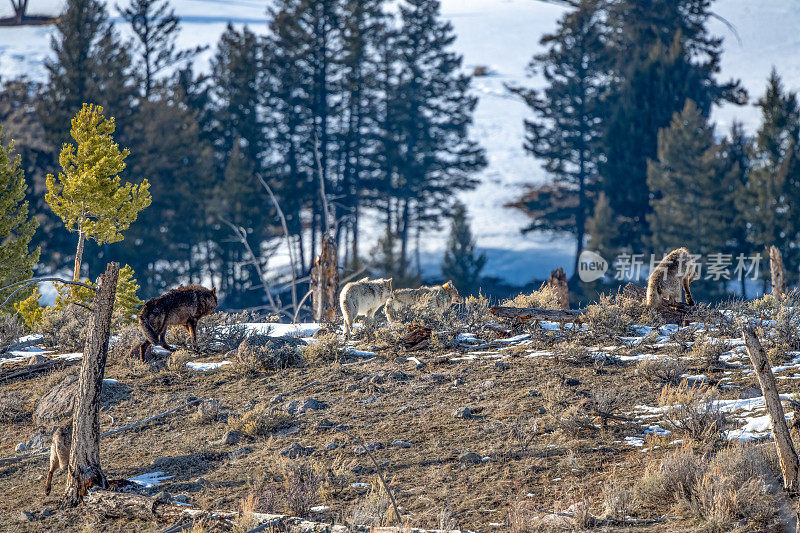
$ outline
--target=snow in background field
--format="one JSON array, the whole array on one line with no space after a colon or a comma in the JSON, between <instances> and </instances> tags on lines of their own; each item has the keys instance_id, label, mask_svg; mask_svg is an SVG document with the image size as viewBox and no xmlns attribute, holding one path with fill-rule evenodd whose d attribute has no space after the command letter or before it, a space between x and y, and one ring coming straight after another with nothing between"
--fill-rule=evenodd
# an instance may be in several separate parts
<instances>
[{"instance_id":1,"label":"snow in background field","mask_svg":"<svg viewBox=\"0 0 800 533\"><path fill-rule=\"evenodd\" d=\"M535 0L442 0L443 15L453 23L457 36L455 48L464 55L465 68L470 70L477 65L488 65L491 75L474 79L474 91L480 98L475 115L474 135L486 149L489 165L479 176L482 182L478 189L461 195L468 206L479 248L489 256L485 273L518 284L545 277L553 267L564 266L570 273L574 242L565 238L553 240L545 236L522 236L518 230L526 224L525 216L502 205L520 195L525 183L540 183L546 179L540 163L525 155L522 149L523 130L522 119L528 115L525 105L508 95L504 88L505 83L543 86L542 78L528 79L524 70L532 55L540 50L538 42L543 34L553 31L563 8ZM790 0L757 3L738 0L718 0L712 10L734 25L741 41L719 20L710 21L711 31L725 38L721 79L740 78L754 102L763 91L769 71L774 64L789 90L800 89L800 63L795 59L800 45L800 3ZM179 47L190 47L202 44L214 47L228 20L239 26L245 24L258 33L266 29L265 2L252 0L173 0L174 8L183 19ZM50 27L0 28L0 77L8 78L24 74L33 79L44 79L43 59L49 54ZM437 276L447 236L444 226L441 231L426 234L421 257L426 276ZM721 133L726 132L734 118L742 120L749 131L753 131L759 120L758 110L751 105L740 107L727 105L713 112ZM57 13L63 3L57 0L32 0L30 13ZM198 57L197 69L206 70L212 49ZM10 3L1 2L0 16L10 16ZM366 239L364 250L368 251L380 232L372 231L372 239ZM110 3L116 22L120 20Z\"/></svg>"}]
</instances>

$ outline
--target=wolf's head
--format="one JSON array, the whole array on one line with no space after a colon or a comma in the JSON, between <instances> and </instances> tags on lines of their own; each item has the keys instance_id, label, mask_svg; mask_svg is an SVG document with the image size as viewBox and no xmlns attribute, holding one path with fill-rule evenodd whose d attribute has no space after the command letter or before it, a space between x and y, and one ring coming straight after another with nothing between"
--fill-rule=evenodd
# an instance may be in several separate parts
<instances>
[{"instance_id":1,"label":"wolf's head","mask_svg":"<svg viewBox=\"0 0 800 533\"><path fill-rule=\"evenodd\" d=\"M208 315L212 314L215 311L218 304L218 299L216 293L216 288L212 287L210 290L203 288L199 295L200 301L203 308L203 314Z\"/></svg>"},{"instance_id":2,"label":"wolf's head","mask_svg":"<svg viewBox=\"0 0 800 533\"><path fill-rule=\"evenodd\" d=\"M393 284L393 278L386 278L382 279L384 286L391 294L393 291L392 282Z\"/></svg>"},{"instance_id":3,"label":"wolf's head","mask_svg":"<svg viewBox=\"0 0 800 533\"><path fill-rule=\"evenodd\" d=\"M444 290L448 295L452 304L460 304L464 302L464 298L459 294L457 289L453 283L451 279L442 286Z\"/></svg>"}]
</instances>

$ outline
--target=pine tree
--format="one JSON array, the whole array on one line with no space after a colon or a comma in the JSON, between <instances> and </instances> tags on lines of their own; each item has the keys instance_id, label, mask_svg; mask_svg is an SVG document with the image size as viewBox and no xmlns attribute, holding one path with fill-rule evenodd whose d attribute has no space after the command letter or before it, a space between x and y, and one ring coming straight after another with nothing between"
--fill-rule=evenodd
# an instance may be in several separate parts
<instances>
[{"instance_id":1,"label":"pine tree","mask_svg":"<svg viewBox=\"0 0 800 533\"><path fill-rule=\"evenodd\" d=\"M469 93L471 78L461 72L462 57L450 50L455 38L452 25L440 17L440 0L410 0L400 5L400 28L391 44L395 49L397 77L389 94L387 130L384 134L388 152L399 155L391 171L395 176L394 194L397 202L396 216L397 232L400 242L400 261L407 262L409 255L409 243L414 234L425 228L436 227L441 216L451 211L456 192L473 188L477 182L473 175L486 165L483 149L468 135L477 98Z\"/></svg>"},{"instance_id":2,"label":"pine tree","mask_svg":"<svg viewBox=\"0 0 800 533\"><path fill-rule=\"evenodd\" d=\"M597 0L582 0L574 11L567 12L559 22L557 32L545 36L539 41L548 51L534 56L528 68L532 76L540 72L548 84L543 91L513 87L511 91L521 96L536 116L537 120L525 120L526 138L524 149L532 155L544 160L544 167L553 183L545 186L543 193L550 191L554 194L536 194L536 187L516 204L531 216L536 217L528 231L532 229L572 233L577 241L574 270L577 274L578 256L583 246L586 232L586 220L591 213L595 189L597 185L598 143L601 132L601 118L598 113L598 102L602 96L604 83L601 58L604 52L601 3ZM565 213L564 198L571 205Z\"/></svg>"},{"instance_id":3,"label":"pine tree","mask_svg":"<svg viewBox=\"0 0 800 533\"><path fill-rule=\"evenodd\" d=\"M342 122L338 139L341 174L337 197L341 210L345 216L343 229L348 233L350 247L345 249L345 264L358 263L359 247L359 227L362 205L371 191L370 185L379 169L376 156L380 124L380 49L384 40L388 38L388 16L382 11L386 0L343 0L342 13L342 43L343 53L341 57L342 95Z\"/></svg>"},{"instance_id":4,"label":"pine tree","mask_svg":"<svg viewBox=\"0 0 800 533\"><path fill-rule=\"evenodd\" d=\"M589 236L589 248L595 251L605 258L612 265L617 251L614 244L617 239L616 221L608 199L604 192L600 191L596 199L592 216L587 221L587 232Z\"/></svg>"},{"instance_id":5,"label":"pine tree","mask_svg":"<svg viewBox=\"0 0 800 533\"><path fill-rule=\"evenodd\" d=\"M130 0L128 5L124 7L117 5L118 10L126 22L130 25L135 37L133 53L136 57L135 65L141 93L146 100L150 98L161 74L165 71L191 62L205 47L177 51L175 42L180 29L179 20L168 0Z\"/></svg>"},{"instance_id":6,"label":"pine tree","mask_svg":"<svg viewBox=\"0 0 800 533\"><path fill-rule=\"evenodd\" d=\"M800 194L800 107L795 93L786 91L777 73L773 69L764 95L758 102L762 115L762 122L757 133L752 150L752 165L743 203L749 225L751 241L759 251L774 245L781 250L787 270L795 273L800 265L800 208L796 200Z\"/></svg>"},{"instance_id":7,"label":"pine tree","mask_svg":"<svg viewBox=\"0 0 800 533\"><path fill-rule=\"evenodd\" d=\"M28 203L25 198L27 184L21 166L21 157L14 154L13 141L4 145L4 134L0 126L0 289L16 282L28 279L32 276L33 268L39 257L40 249L30 250L30 243L38 225L36 218L29 214ZM29 295L30 291L21 291L12 299L14 303L23 300ZM0 298L5 300L12 290L0 291ZM0 309L0 314L7 314L12 307L8 305Z\"/></svg>"},{"instance_id":8,"label":"pine tree","mask_svg":"<svg viewBox=\"0 0 800 533\"><path fill-rule=\"evenodd\" d=\"M658 161L650 161L648 168L648 186L653 195L652 212L649 217L652 234L651 242L654 248L662 249L664 254L674 248L685 246L695 253L705 254L726 252L729 248L732 236L730 220L735 212L735 206L731 183L734 177L730 168L721 157L721 151L714 139L713 128L695 103L688 99L682 111L675 114L669 127L660 130L658 142Z\"/></svg>"},{"instance_id":9,"label":"pine tree","mask_svg":"<svg viewBox=\"0 0 800 533\"><path fill-rule=\"evenodd\" d=\"M262 48L256 35L246 27L239 31L229 24L220 39L217 52L211 62L212 96L216 104L215 116L216 146L221 168L225 168L227 156L233 148L234 142L237 138L246 144L245 152L255 169L260 170L264 136L264 126L259 108L261 100L261 84L259 72L262 61Z\"/></svg>"},{"instance_id":10,"label":"pine tree","mask_svg":"<svg viewBox=\"0 0 800 533\"><path fill-rule=\"evenodd\" d=\"M208 262L198 261L198 246L209 242L210 204L214 202L212 193L217 181L210 144L204 141L194 112L184 104L179 88L171 95L159 94L152 100L141 102L129 128L131 142L129 146L131 154L126 160L128 171L135 176L147 176L152 202L149 213L158 215L141 218L133 223L128 231L125 243L117 252L118 260L130 264L136 271L150 273L140 280L144 294L155 296L185 280L200 281L208 271Z\"/></svg>"},{"instance_id":11,"label":"pine tree","mask_svg":"<svg viewBox=\"0 0 800 533\"><path fill-rule=\"evenodd\" d=\"M746 94L737 81L721 82L717 80L723 40L710 35L706 26L709 16L710 0L619 0L608 4L609 39L607 65L610 86L614 88L601 111L606 118L601 148L606 160L600 166L602 188L608 197L619 227L618 245L641 250L649 235L650 192L647 185L647 161L657 158L658 131L670 124L673 113L681 111L687 99L693 100L706 117L712 105L723 101L739 104L746 102Z\"/></svg>"},{"instance_id":12,"label":"pine tree","mask_svg":"<svg viewBox=\"0 0 800 533\"><path fill-rule=\"evenodd\" d=\"M105 4L97 0L68 0L64 14L57 21L51 43L55 58L44 60L49 79L43 88L38 105L38 110L46 129L47 139L58 147L65 139L63 127L85 102L96 102L103 106L124 124L133 109L132 102L136 90L129 77L130 59L111 23L108 19Z\"/></svg>"},{"instance_id":13,"label":"pine tree","mask_svg":"<svg viewBox=\"0 0 800 533\"><path fill-rule=\"evenodd\" d=\"M73 280L79 280L84 244L87 237L99 243L113 243L123 239L121 232L126 230L137 217L139 212L151 204L149 184L145 178L138 186L127 183L122 187L119 175L125 168L125 159L129 153L127 149L120 151L113 138L115 128L114 117L105 118L102 107L86 103L72 121L71 137L76 142L63 145L59 159L62 170L57 177L48 173L46 199L51 208L64 222L68 230L77 231L79 235L76 253Z\"/></svg>"},{"instance_id":14,"label":"pine tree","mask_svg":"<svg viewBox=\"0 0 800 533\"><path fill-rule=\"evenodd\" d=\"M442 274L445 279L452 280L456 287L465 294L471 294L478 290L480 285L480 274L487 261L485 254L476 255L475 243L466 213L466 209L462 203L457 203L453 213L449 239L442 267Z\"/></svg>"}]
</instances>

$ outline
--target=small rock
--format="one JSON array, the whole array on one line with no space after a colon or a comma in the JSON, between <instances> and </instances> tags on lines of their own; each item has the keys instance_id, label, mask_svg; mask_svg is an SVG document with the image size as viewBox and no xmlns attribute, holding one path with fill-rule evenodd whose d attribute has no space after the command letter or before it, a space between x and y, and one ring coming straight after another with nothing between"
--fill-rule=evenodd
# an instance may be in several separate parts
<instances>
[{"instance_id":1,"label":"small rock","mask_svg":"<svg viewBox=\"0 0 800 533\"><path fill-rule=\"evenodd\" d=\"M458 459L460 462L470 464L477 464L481 463L481 456L476 453L472 452L467 452L460 455Z\"/></svg>"},{"instance_id":2,"label":"small rock","mask_svg":"<svg viewBox=\"0 0 800 533\"><path fill-rule=\"evenodd\" d=\"M35 354L29 358L28 363L30 365L35 365L47 362L48 359L46 358L41 354Z\"/></svg>"},{"instance_id":3,"label":"small rock","mask_svg":"<svg viewBox=\"0 0 800 533\"><path fill-rule=\"evenodd\" d=\"M164 503L170 503L172 502L172 498L170 494L165 491L161 491L152 496L155 500Z\"/></svg>"},{"instance_id":4,"label":"small rock","mask_svg":"<svg viewBox=\"0 0 800 533\"><path fill-rule=\"evenodd\" d=\"M53 515L54 513L51 509L47 508L44 508L40 513L40 517L42 518L46 518Z\"/></svg>"},{"instance_id":5,"label":"small rock","mask_svg":"<svg viewBox=\"0 0 800 533\"><path fill-rule=\"evenodd\" d=\"M338 443L334 442L332 442L327 445L326 446L326 450L334 450L338 448Z\"/></svg>"},{"instance_id":6,"label":"small rock","mask_svg":"<svg viewBox=\"0 0 800 533\"><path fill-rule=\"evenodd\" d=\"M576 386L580 385L581 382L577 379L573 378L565 378L563 382L564 386Z\"/></svg>"},{"instance_id":7,"label":"small rock","mask_svg":"<svg viewBox=\"0 0 800 533\"><path fill-rule=\"evenodd\" d=\"M410 377L410 376L401 371L395 371L391 373L390 372L389 376L392 380L397 381L405 381L411 378Z\"/></svg>"},{"instance_id":8,"label":"small rock","mask_svg":"<svg viewBox=\"0 0 800 533\"><path fill-rule=\"evenodd\" d=\"M16 445L15 450L16 453L21 453L27 450L28 449L27 444L28 443L21 442Z\"/></svg>"},{"instance_id":9,"label":"small rock","mask_svg":"<svg viewBox=\"0 0 800 533\"><path fill-rule=\"evenodd\" d=\"M379 400L380 396L376 395L372 395L368 397L360 400L355 400L355 402L360 404L367 405L374 403Z\"/></svg>"},{"instance_id":10,"label":"small rock","mask_svg":"<svg viewBox=\"0 0 800 533\"><path fill-rule=\"evenodd\" d=\"M349 392L355 391L358 390L358 385L356 384L350 384L347 388L346 390Z\"/></svg>"},{"instance_id":11,"label":"small rock","mask_svg":"<svg viewBox=\"0 0 800 533\"><path fill-rule=\"evenodd\" d=\"M195 481L196 484L200 486L206 485L208 483L206 479L202 477L198 477Z\"/></svg>"},{"instance_id":12,"label":"small rock","mask_svg":"<svg viewBox=\"0 0 800 533\"><path fill-rule=\"evenodd\" d=\"M495 369L499 371L504 371L509 369L510 367L509 365L503 362L499 361L496 361L494 365Z\"/></svg>"},{"instance_id":13,"label":"small rock","mask_svg":"<svg viewBox=\"0 0 800 533\"><path fill-rule=\"evenodd\" d=\"M759 397L763 395L761 388L757 386L752 386L743 390L739 395L739 399L750 399Z\"/></svg>"},{"instance_id":14,"label":"small rock","mask_svg":"<svg viewBox=\"0 0 800 533\"><path fill-rule=\"evenodd\" d=\"M223 435L219 441L216 441L212 444L234 445L238 443L241 439L241 435L239 431L233 430L227 430Z\"/></svg>"},{"instance_id":15,"label":"small rock","mask_svg":"<svg viewBox=\"0 0 800 533\"><path fill-rule=\"evenodd\" d=\"M365 445L358 445L354 450L355 455L362 455L367 453L367 451L372 452L378 450L383 449L383 444L379 442L375 442Z\"/></svg>"},{"instance_id":16,"label":"small rock","mask_svg":"<svg viewBox=\"0 0 800 533\"><path fill-rule=\"evenodd\" d=\"M420 380L427 382L438 383L442 383L448 380L444 374L438 373L432 373L421 376Z\"/></svg>"},{"instance_id":17,"label":"small rock","mask_svg":"<svg viewBox=\"0 0 800 533\"><path fill-rule=\"evenodd\" d=\"M320 430L327 430L332 429L335 427L335 423L327 418L323 418L323 419L319 421L315 427L315 429Z\"/></svg>"},{"instance_id":18,"label":"small rock","mask_svg":"<svg viewBox=\"0 0 800 533\"><path fill-rule=\"evenodd\" d=\"M412 447L412 444L408 442L401 440L394 440L391 444L393 447L408 448Z\"/></svg>"},{"instance_id":19,"label":"small rock","mask_svg":"<svg viewBox=\"0 0 800 533\"><path fill-rule=\"evenodd\" d=\"M455 418L467 419L471 419L473 417L472 412L469 408L464 406L459 408L455 410L452 416Z\"/></svg>"},{"instance_id":20,"label":"small rock","mask_svg":"<svg viewBox=\"0 0 800 533\"><path fill-rule=\"evenodd\" d=\"M19 514L19 519L22 521L28 522L32 522L35 518L33 514L27 511L23 510L21 510Z\"/></svg>"},{"instance_id":21,"label":"small rock","mask_svg":"<svg viewBox=\"0 0 800 533\"><path fill-rule=\"evenodd\" d=\"M175 501L183 503L188 503L190 500L189 496L185 494L178 494L180 495L176 495L173 497L173 501Z\"/></svg>"},{"instance_id":22,"label":"small rock","mask_svg":"<svg viewBox=\"0 0 800 533\"><path fill-rule=\"evenodd\" d=\"M293 459L303 456L307 456L312 454L315 448L311 447L304 447L298 443L294 443L284 448L280 453L280 455L288 458Z\"/></svg>"},{"instance_id":23,"label":"small rock","mask_svg":"<svg viewBox=\"0 0 800 533\"><path fill-rule=\"evenodd\" d=\"M530 390L529 389L528 394L530 397L540 397L541 395L541 393L539 391L535 390Z\"/></svg>"},{"instance_id":24,"label":"small rock","mask_svg":"<svg viewBox=\"0 0 800 533\"><path fill-rule=\"evenodd\" d=\"M452 384L455 388L464 384L464 379L459 376L458 376L453 380Z\"/></svg>"},{"instance_id":25,"label":"small rock","mask_svg":"<svg viewBox=\"0 0 800 533\"><path fill-rule=\"evenodd\" d=\"M395 359L395 363L402 364L408 361L407 360L405 357L400 356Z\"/></svg>"},{"instance_id":26,"label":"small rock","mask_svg":"<svg viewBox=\"0 0 800 533\"><path fill-rule=\"evenodd\" d=\"M232 459L249 454L252 450L251 449L247 447L243 447L243 448L238 449L228 454L228 459ZM200 479L199 477L198 481L198 483Z\"/></svg>"},{"instance_id":27,"label":"small rock","mask_svg":"<svg viewBox=\"0 0 800 533\"><path fill-rule=\"evenodd\" d=\"M220 409L220 402L215 399L208 399L201 402L198 406L197 411L198 417L204 420L208 421L215 420L218 416Z\"/></svg>"},{"instance_id":28,"label":"small rock","mask_svg":"<svg viewBox=\"0 0 800 533\"><path fill-rule=\"evenodd\" d=\"M290 414L300 414L310 410L321 410L327 408L328 404L312 398L308 398L302 404L299 400L294 400L287 403L283 408Z\"/></svg>"},{"instance_id":29,"label":"small rock","mask_svg":"<svg viewBox=\"0 0 800 533\"><path fill-rule=\"evenodd\" d=\"M542 415L547 413L547 412L546 408L542 407L539 407L538 412L538 414Z\"/></svg>"},{"instance_id":30,"label":"small rock","mask_svg":"<svg viewBox=\"0 0 800 533\"><path fill-rule=\"evenodd\" d=\"M272 397L271 402L272 403L274 404L283 402L285 398L284 394L279 393Z\"/></svg>"}]
</instances>

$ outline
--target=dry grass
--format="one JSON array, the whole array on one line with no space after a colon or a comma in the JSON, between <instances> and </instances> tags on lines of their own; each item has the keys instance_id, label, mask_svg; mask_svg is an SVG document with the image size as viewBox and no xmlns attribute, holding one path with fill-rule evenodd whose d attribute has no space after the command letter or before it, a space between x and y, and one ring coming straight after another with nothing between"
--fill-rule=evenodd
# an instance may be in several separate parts
<instances>
[{"instance_id":1,"label":"dry grass","mask_svg":"<svg viewBox=\"0 0 800 533\"><path fill-rule=\"evenodd\" d=\"M326 364L339 361L343 359L345 351L345 347L339 335L335 333L328 333L320 336L316 338L316 342L313 342L301 348L300 352L305 362L310 365L317 365Z\"/></svg>"},{"instance_id":2,"label":"dry grass","mask_svg":"<svg viewBox=\"0 0 800 533\"><path fill-rule=\"evenodd\" d=\"M247 411L240 415L232 414L228 416L227 427L228 431L237 431L244 435L253 438L266 436L278 429L286 427L292 424L294 417L277 409L271 409L264 407L258 407Z\"/></svg>"},{"instance_id":3,"label":"dry grass","mask_svg":"<svg viewBox=\"0 0 800 533\"><path fill-rule=\"evenodd\" d=\"M647 380L653 383L677 385L682 381L682 375L688 371L688 366L684 359L669 357L661 357L657 358L650 358L641 360L636 366L636 372Z\"/></svg>"},{"instance_id":4,"label":"dry grass","mask_svg":"<svg viewBox=\"0 0 800 533\"><path fill-rule=\"evenodd\" d=\"M508 299L502 302L501 305L510 307L529 308L560 309L557 292L554 286L546 285L528 294L521 294L512 299Z\"/></svg>"},{"instance_id":5,"label":"dry grass","mask_svg":"<svg viewBox=\"0 0 800 533\"><path fill-rule=\"evenodd\" d=\"M669 430L696 442L716 445L722 441L722 432L727 424L727 417L719 408L716 402L719 398L718 392L713 388L703 385L690 385L686 379L676 386L668 384L663 386L659 400L659 406L664 408L664 418Z\"/></svg>"}]
</instances>

